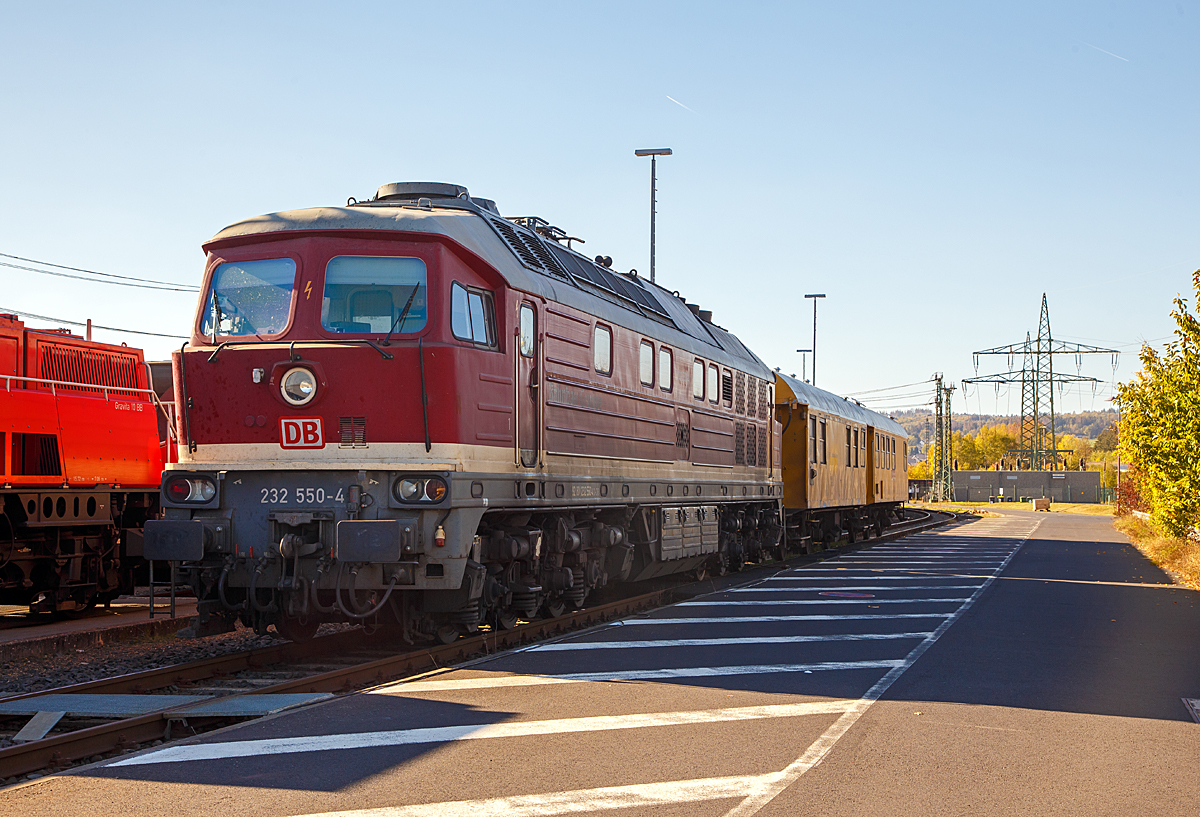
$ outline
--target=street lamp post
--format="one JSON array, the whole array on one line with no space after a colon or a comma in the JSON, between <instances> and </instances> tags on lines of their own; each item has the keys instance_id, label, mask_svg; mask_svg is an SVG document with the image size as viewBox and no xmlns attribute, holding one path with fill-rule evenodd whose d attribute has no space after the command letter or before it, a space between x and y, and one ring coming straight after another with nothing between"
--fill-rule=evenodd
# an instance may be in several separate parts
<instances>
[{"instance_id":1,"label":"street lamp post","mask_svg":"<svg viewBox=\"0 0 1200 817\"><path fill-rule=\"evenodd\" d=\"M796 351L802 354L802 381L807 383L806 368L806 359L805 355L812 352L812 349L797 349Z\"/></svg>"},{"instance_id":2,"label":"street lamp post","mask_svg":"<svg viewBox=\"0 0 1200 817\"><path fill-rule=\"evenodd\" d=\"M650 281L655 283L655 221L656 199L656 157L660 155L672 155L672 150L668 148L660 148L658 149L641 149L635 150L635 156L650 156L652 160L650 209Z\"/></svg>"},{"instance_id":3,"label":"street lamp post","mask_svg":"<svg viewBox=\"0 0 1200 817\"><path fill-rule=\"evenodd\" d=\"M814 361L812 383L815 387L815 380L816 362L817 358L816 354L817 324L817 299L823 299L827 296L824 294L805 294L804 298L809 299L813 299L814 312L812 352Z\"/></svg>"}]
</instances>

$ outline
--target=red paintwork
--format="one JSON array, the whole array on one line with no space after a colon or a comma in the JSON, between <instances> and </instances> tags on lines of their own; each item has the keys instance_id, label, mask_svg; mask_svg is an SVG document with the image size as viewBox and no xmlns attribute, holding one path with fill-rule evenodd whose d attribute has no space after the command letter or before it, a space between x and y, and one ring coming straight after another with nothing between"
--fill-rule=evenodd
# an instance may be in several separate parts
<instances>
[{"instance_id":1,"label":"red paintwork","mask_svg":"<svg viewBox=\"0 0 1200 817\"><path fill-rule=\"evenodd\" d=\"M395 357L388 361L367 345L298 346L299 361L291 362L286 347L235 346L221 351L215 362L207 361L212 353L212 338L199 334L199 315L190 347L175 355L175 395L181 402L184 388L180 373L180 356L186 365L186 392L192 403L186 421L181 407L177 421L182 438L188 434L196 444L258 443L280 445L281 418L321 417L327 447L339 443L339 416L366 417L368 443L424 442L417 338L422 339L430 434L432 441L512 447L513 368L506 354L513 324L504 317L502 281L479 260L441 238L398 233L395 241L343 231L327 234L290 235L273 241L259 235L252 246L242 241L211 243L203 292L208 292L213 269L222 262L290 256L297 263L298 283L294 289L291 324L274 340L307 342L348 337L325 331L319 322L325 266L336 255L414 256L423 259L427 268L427 323L421 331L394 337L387 351ZM450 330L449 290L451 281L496 291L499 350L484 350L454 339ZM277 377L296 364L310 367L319 380L318 397L305 406L291 407L280 397ZM253 383L252 370L263 368L262 382ZM221 336L218 341L238 341L243 338Z\"/></svg>"},{"instance_id":2,"label":"red paintwork","mask_svg":"<svg viewBox=\"0 0 1200 817\"><path fill-rule=\"evenodd\" d=\"M101 484L157 490L163 465L163 448L158 436L156 409L148 394L102 388L106 385L148 389L142 350L92 342L65 333L28 330L14 317L0 315L0 446L3 450L1 483L14 486L90 486ZM58 470L57 474L21 474L20 456L14 449L14 434L52 435L58 455L57 466L41 470ZM96 388L53 387L39 379L99 384Z\"/></svg>"}]
</instances>

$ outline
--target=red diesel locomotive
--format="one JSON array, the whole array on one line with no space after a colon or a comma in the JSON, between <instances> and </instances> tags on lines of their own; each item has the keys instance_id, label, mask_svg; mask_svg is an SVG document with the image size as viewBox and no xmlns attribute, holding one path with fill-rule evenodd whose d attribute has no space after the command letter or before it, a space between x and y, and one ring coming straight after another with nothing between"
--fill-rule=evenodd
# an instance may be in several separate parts
<instances>
[{"instance_id":1,"label":"red diesel locomotive","mask_svg":"<svg viewBox=\"0 0 1200 817\"><path fill-rule=\"evenodd\" d=\"M231 225L208 242L205 277L191 340L173 359L180 459L162 475L163 518L146 526L146 557L178 561L199 600L197 634L227 630L238 616L261 632L271 625L290 638L308 638L322 621L372 619L402 627L406 637L450 639L487 621L502 628L538 613L557 615L605 585L677 572L733 568L779 546L782 531L781 426L774 416L774 373L733 335L712 323L711 316L652 283L570 250L571 238L540 219L503 219L494 205L453 184L386 184L371 201L271 214Z\"/></svg>"},{"instance_id":2,"label":"red diesel locomotive","mask_svg":"<svg viewBox=\"0 0 1200 817\"><path fill-rule=\"evenodd\" d=\"M134 590L134 571L141 566L142 524L157 512L161 473L167 448L159 435L159 408L141 350L92 342L62 330L30 330L14 315L0 315L0 604L29 604L32 611L56 612L84 608Z\"/></svg>"}]
</instances>

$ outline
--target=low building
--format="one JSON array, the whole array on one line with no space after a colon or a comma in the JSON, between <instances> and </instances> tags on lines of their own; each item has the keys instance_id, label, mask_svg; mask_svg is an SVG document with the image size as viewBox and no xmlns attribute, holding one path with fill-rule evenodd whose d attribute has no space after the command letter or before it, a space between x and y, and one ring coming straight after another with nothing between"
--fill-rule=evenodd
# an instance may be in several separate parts
<instances>
[{"instance_id":1,"label":"low building","mask_svg":"<svg viewBox=\"0 0 1200 817\"><path fill-rule=\"evenodd\" d=\"M954 471L952 475L953 497L955 501L1024 501L1031 498L1049 498L1055 502L1098 503L1102 501L1101 479L1102 475L1099 471L990 471Z\"/></svg>"}]
</instances>

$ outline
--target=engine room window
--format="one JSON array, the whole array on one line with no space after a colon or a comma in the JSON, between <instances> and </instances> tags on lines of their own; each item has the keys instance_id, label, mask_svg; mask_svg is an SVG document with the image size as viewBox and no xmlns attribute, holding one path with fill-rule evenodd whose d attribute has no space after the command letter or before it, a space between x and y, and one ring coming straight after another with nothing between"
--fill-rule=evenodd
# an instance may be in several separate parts
<instances>
[{"instance_id":1,"label":"engine room window","mask_svg":"<svg viewBox=\"0 0 1200 817\"><path fill-rule=\"evenodd\" d=\"M341 256L333 259L327 264L321 315L323 329L333 333L382 335L411 333L425 328L427 316L426 264L421 259L408 257Z\"/></svg>"},{"instance_id":2,"label":"engine room window","mask_svg":"<svg viewBox=\"0 0 1200 817\"><path fill-rule=\"evenodd\" d=\"M287 326L296 274L296 264L290 257L240 262L229 262L219 265L213 273L212 283L201 324L201 333L212 336L276 335L284 331Z\"/></svg>"},{"instance_id":3,"label":"engine room window","mask_svg":"<svg viewBox=\"0 0 1200 817\"><path fill-rule=\"evenodd\" d=\"M704 397L705 377L705 363L701 360L695 360L693 366L693 373L692 377L693 393L694 398L702 401Z\"/></svg>"},{"instance_id":4,"label":"engine room window","mask_svg":"<svg viewBox=\"0 0 1200 817\"><path fill-rule=\"evenodd\" d=\"M719 392L718 383L719 377L717 365L710 364L708 369L707 390L709 401L714 404L718 402L719 398Z\"/></svg>"},{"instance_id":5,"label":"engine room window","mask_svg":"<svg viewBox=\"0 0 1200 817\"><path fill-rule=\"evenodd\" d=\"M611 374L612 368L611 362L612 352L612 343L611 330L598 324L594 330L594 367L597 372L604 374Z\"/></svg>"},{"instance_id":6,"label":"engine room window","mask_svg":"<svg viewBox=\"0 0 1200 817\"><path fill-rule=\"evenodd\" d=\"M483 290L468 289L455 282L451 288L451 324L452 334L459 339L490 347L496 347L496 337L494 311L491 293Z\"/></svg>"},{"instance_id":7,"label":"engine room window","mask_svg":"<svg viewBox=\"0 0 1200 817\"><path fill-rule=\"evenodd\" d=\"M659 389L666 391L671 391L673 387L673 356L671 350L660 347L658 364L659 374Z\"/></svg>"},{"instance_id":8,"label":"engine room window","mask_svg":"<svg viewBox=\"0 0 1200 817\"><path fill-rule=\"evenodd\" d=\"M640 346L639 355L639 379L642 384L648 386L653 386L654 382L653 363L653 348L652 344L646 341L642 341Z\"/></svg>"},{"instance_id":9,"label":"engine room window","mask_svg":"<svg viewBox=\"0 0 1200 817\"><path fill-rule=\"evenodd\" d=\"M519 350L521 355L527 357L533 357L535 349L535 317L533 308L528 304L522 304L520 308L519 321Z\"/></svg>"}]
</instances>

